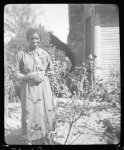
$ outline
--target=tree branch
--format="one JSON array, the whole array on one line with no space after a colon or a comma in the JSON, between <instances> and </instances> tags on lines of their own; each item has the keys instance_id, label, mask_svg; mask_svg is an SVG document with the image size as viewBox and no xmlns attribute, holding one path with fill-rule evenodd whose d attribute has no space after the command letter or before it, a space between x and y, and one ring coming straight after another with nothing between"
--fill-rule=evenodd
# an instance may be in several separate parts
<instances>
[{"instance_id":1,"label":"tree branch","mask_svg":"<svg viewBox=\"0 0 124 150\"><path fill-rule=\"evenodd\" d=\"M70 122L69 127L68 133L66 139L64 143L64 146L66 144L70 134L72 127L72 122L71 124Z\"/></svg>"}]
</instances>

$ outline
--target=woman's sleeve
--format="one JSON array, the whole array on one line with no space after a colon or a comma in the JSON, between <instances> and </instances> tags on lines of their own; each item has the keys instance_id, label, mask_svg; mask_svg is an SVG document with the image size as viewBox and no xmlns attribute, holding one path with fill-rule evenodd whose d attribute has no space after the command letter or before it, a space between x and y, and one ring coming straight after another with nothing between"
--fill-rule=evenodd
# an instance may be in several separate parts
<instances>
[{"instance_id":1,"label":"woman's sleeve","mask_svg":"<svg viewBox=\"0 0 124 150\"><path fill-rule=\"evenodd\" d=\"M18 79L16 80L20 83L22 83L24 75L20 72L20 70L21 60L23 55L23 51L19 51L21 52L18 52L16 56L16 60L14 65L14 69L12 75L15 79Z\"/></svg>"}]
</instances>

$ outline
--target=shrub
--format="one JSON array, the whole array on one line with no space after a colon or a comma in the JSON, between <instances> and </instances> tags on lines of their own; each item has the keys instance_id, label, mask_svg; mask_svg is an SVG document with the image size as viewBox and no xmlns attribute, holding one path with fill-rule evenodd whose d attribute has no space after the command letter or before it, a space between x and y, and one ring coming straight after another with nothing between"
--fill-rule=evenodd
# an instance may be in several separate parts
<instances>
[{"instance_id":1,"label":"shrub","mask_svg":"<svg viewBox=\"0 0 124 150\"><path fill-rule=\"evenodd\" d=\"M50 55L54 66L54 70L55 74L51 76L50 77L51 87L54 95L58 97L69 97L71 93L70 93L67 85L66 76L68 72L69 69L70 71L70 63L69 61L63 52L56 49L56 47L52 47L54 48L47 49L47 50Z\"/></svg>"}]
</instances>

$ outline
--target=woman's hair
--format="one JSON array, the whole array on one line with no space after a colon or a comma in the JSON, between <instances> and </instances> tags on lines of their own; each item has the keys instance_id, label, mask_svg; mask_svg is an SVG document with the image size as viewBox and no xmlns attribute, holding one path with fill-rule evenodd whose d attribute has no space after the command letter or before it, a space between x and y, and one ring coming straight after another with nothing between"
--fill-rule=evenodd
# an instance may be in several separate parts
<instances>
[{"instance_id":1,"label":"woman's hair","mask_svg":"<svg viewBox=\"0 0 124 150\"><path fill-rule=\"evenodd\" d=\"M32 34L37 33L40 38L41 41L41 35L38 29L32 28L31 28L27 31L26 36L27 41L29 41L29 38Z\"/></svg>"}]
</instances>

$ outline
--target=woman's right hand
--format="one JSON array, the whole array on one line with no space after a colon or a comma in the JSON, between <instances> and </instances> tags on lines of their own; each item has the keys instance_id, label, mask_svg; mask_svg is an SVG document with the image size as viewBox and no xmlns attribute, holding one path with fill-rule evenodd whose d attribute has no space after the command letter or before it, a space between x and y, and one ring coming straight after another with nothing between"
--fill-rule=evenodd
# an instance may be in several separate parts
<instances>
[{"instance_id":1,"label":"woman's right hand","mask_svg":"<svg viewBox=\"0 0 124 150\"><path fill-rule=\"evenodd\" d=\"M36 83L38 84L42 82L43 80L42 76L38 75L32 75L31 79Z\"/></svg>"}]
</instances>

